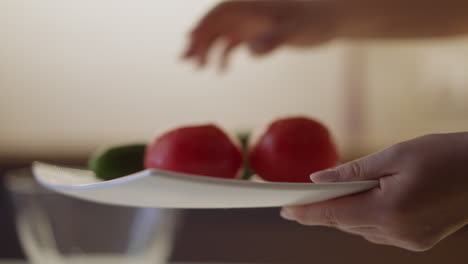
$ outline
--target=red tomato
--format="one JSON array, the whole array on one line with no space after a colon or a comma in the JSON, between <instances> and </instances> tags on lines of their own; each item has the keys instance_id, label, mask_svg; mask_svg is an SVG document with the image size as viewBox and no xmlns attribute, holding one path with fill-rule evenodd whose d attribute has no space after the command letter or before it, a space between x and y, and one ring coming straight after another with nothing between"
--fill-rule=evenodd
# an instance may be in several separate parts
<instances>
[{"instance_id":1,"label":"red tomato","mask_svg":"<svg viewBox=\"0 0 468 264\"><path fill-rule=\"evenodd\" d=\"M242 162L242 155L239 149L222 130L213 125L205 125L201 126L183 127L168 132L159 137L147 148L145 156L145 168L154 168L178 172L200 175L224 178L235 178L241 168Z\"/></svg>"},{"instance_id":2,"label":"red tomato","mask_svg":"<svg viewBox=\"0 0 468 264\"><path fill-rule=\"evenodd\" d=\"M320 123L311 119L300 117L296 117L278 120L272 123L251 149L249 159L250 166L254 172L265 180L283 182L310 182L309 175L314 172L332 167L337 163L338 157L336 148L330 135L326 127Z\"/></svg>"}]
</instances>

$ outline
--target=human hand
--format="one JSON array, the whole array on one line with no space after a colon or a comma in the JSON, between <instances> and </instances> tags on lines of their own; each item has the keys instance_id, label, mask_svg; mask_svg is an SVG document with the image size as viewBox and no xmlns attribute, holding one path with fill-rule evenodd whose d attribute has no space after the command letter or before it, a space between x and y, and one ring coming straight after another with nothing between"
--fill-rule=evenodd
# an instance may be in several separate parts
<instances>
[{"instance_id":1,"label":"human hand","mask_svg":"<svg viewBox=\"0 0 468 264\"><path fill-rule=\"evenodd\" d=\"M252 53L258 55L267 54L281 45L286 44L297 46L306 46L318 44L327 41L336 35L338 20L335 1L264 0L260 1L239 1L229 1L223 2L215 7L200 21L191 34L191 40L183 57L196 60L201 67L207 63L208 54L213 45L219 40L223 40L225 44L221 57L221 68L226 68L230 53L239 45L246 44Z\"/></svg>"},{"instance_id":2,"label":"human hand","mask_svg":"<svg viewBox=\"0 0 468 264\"><path fill-rule=\"evenodd\" d=\"M315 182L345 182L378 179L380 186L366 192L309 205L282 208L281 214L285 219L293 220L305 225L321 225L335 227L343 231L361 236L370 241L378 244L391 245L415 251L428 250L444 238L468 224L468 133L456 133L452 134L436 134L421 137L398 144L382 151L332 169L314 173L310 178Z\"/></svg>"},{"instance_id":3,"label":"human hand","mask_svg":"<svg viewBox=\"0 0 468 264\"><path fill-rule=\"evenodd\" d=\"M246 44L249 50L256 55L268 54L282 45L296 46L313 46L322 44L334 38L353 39L398 39L443 37L464 34L468 33L468 0L395 0L391 1L365 0L232 0L220 3L212 9L201 19L192 32L189 44L184 54L184 58L195 60L199 66L204 66L207 62L208 54L217 40L224 40L225 44L221 54L220 67L226 68L229 56L234 49L242 44Z\"/></svg>"}]
</instances>

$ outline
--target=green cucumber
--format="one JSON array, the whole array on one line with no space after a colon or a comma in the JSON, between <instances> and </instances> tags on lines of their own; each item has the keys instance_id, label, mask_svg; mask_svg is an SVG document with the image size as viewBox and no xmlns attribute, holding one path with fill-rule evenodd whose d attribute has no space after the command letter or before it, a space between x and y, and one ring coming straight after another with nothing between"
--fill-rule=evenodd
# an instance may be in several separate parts
<instances>
[{"instance_id":1,"label":"green cucumber","mask_svg":"<svg viewBox=\"0 0 468 264\"><path fill-rule=\"evenodd\" d=\"M129 145L125 145L113 147L100 152L93 155L88 164L89 168L94 172L97 178L104 180L110 180L138 172L144 170L144 157L146 148L146 144L133 144Z\"/></svg>"}]
</instances>

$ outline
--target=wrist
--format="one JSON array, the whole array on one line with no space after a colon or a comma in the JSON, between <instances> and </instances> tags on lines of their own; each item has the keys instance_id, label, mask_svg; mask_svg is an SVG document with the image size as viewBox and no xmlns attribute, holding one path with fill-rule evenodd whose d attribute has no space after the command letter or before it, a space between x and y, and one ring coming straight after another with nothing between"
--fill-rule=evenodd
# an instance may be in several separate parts
<instances>
[{"instance_id":1,"label":"wrist","mask_svg":"<svg viewBox=\"0 0 468 264\"><path fill-rule=\"evenodd\" d=\"M340 0L336 1L335 8L335 15L337 22L337 36L341 38L360 38L367 35L370 35L370 32L375 31L376 23L376 18L374 14L378 13L377 7L380 6L366 0L356 0L354 1Z\"/></svg>"},{"instance_id":2,"label":"wrist","mask_svg":"<svg viewBox=\"0 0 468 264\"><path fill-rule=\"evenodd\" d=\"M404 0L385 1L365 0L337 0L337 10L340 24L338 35L343 38L373 39L384 38L416 38L439 37L468 33L468 1L462 0L448 0L444 1L436 0L414 0L410 1Z\"/></svg>"}]
</instances>

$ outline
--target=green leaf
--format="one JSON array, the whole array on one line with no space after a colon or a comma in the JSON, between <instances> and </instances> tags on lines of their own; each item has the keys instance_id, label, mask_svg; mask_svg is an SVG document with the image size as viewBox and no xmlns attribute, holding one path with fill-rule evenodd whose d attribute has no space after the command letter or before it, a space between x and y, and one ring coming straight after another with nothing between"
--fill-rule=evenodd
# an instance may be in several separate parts
<instances>
[{"instance_id":1,"label":"green leaf","mask_svg":"<svg viewBox=\"0 0 468 264\"><path fill-rule=\"evenodd\" d=\"M248 159L249 145L249 141L251 133L249 132L242 132L237 135L239 140L241 144L241 148L243 155L243 172L241 178L246 180L250 179L253 175L253 173L250 167Z\"/></svg>"}]
</instances>

